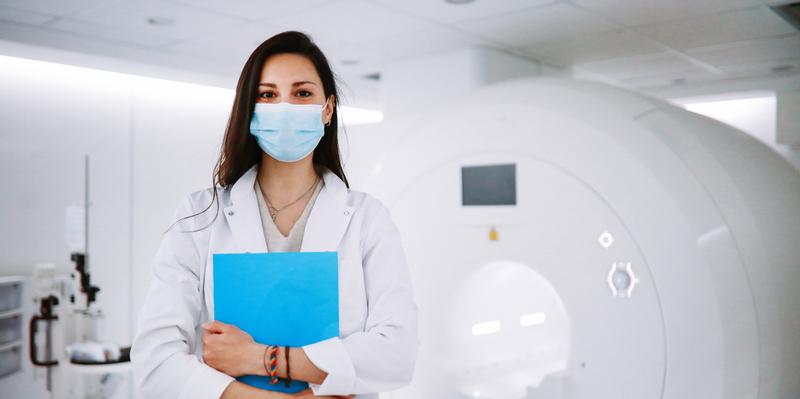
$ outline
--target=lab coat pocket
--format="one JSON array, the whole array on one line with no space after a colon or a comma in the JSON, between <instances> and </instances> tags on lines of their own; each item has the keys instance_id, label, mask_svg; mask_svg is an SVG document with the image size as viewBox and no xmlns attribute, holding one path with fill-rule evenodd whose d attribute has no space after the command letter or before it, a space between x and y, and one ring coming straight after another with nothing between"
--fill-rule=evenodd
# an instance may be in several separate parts
<instances>
[{"instance_id":1,"label":"lab coat pocket","mask_svg":"<svg viewBox=\"0 0 800 399\"><path fill-rule=\"evenodd\" d=\"M340 259L339 270L339 305L340 335L343 337L357 331L363 331L365 324L367 313L367 305L362 263L357 259Z\"/></svg>"}]
</instances>

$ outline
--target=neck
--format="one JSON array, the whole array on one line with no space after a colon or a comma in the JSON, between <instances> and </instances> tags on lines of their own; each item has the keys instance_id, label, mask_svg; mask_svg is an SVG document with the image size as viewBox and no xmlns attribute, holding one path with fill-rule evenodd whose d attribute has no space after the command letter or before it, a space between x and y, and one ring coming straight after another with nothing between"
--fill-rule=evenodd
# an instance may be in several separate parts
<instances>
[{"instance_id":1,"label":"neck","mask_svg":"<svg viewBox=\"0 0 800 399\"><path fill-rule=\"evenodd\" d=\"M261 189L269 196L270 200L275 202L274 206L278 206L290 203L308 191L318 177L312 163L312 157L309 156L297 162L287 163L278 161L267 155L263 154L257 177Z\"/></svg>"}]
</instances>

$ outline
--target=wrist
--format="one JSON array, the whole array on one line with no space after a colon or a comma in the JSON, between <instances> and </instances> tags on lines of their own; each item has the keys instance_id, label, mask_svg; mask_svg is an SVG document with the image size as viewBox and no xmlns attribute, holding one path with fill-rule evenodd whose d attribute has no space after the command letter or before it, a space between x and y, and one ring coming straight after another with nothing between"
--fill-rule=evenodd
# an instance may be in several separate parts
<instances>
[{"instance_id":1,"label":"wrist","mask_svg":"<svg viewBox=\"0 0 800 399\"><path fill-rule=\"evenodd\" d=\"M278 363L277 371L279 378L286 378L287 374L286 372L285 351L285 346L279 346L277 356Z\"/></svg>"},{"instance_id":2,"label":"wrist","mask_svg":"<svg viewBox=\"0 0 800 399\"><path fill-rule=\"evenodd\" d=\"M267 348L267 345L257 343L253 343L252 348L248 352L249 356L248 367L248 374L253 375L257 375L264 376L268 375L267 370L265 366L265 352Z\"/></svg>"}]
</instances>

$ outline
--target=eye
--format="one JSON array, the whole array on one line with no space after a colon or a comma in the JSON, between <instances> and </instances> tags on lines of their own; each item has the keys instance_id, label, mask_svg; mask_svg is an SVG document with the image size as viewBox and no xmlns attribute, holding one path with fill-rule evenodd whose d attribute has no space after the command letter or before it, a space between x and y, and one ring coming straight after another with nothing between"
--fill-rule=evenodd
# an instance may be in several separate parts
<instances>
[{"instance_id":1,"label":"eye","mask_svg":"<svg viewBox=\"0 0 800 399\"><path fill-rule=\"evenodd\" d=\"M258 97L263 98L272 98L274 95L275 94L269 91L267 91L259 94Z\"/></svg>"},{"instance_id":2,"label":"eye","mask_svg":"<svg viewBox=\"0 0 800 399\"><path fill-rule=\"evenodd\" d=\"M299 92L298 90L298 95L302 97L308 97L312 95L312 93L306 90L300 90Z\"/></svg>"}]
</instances>

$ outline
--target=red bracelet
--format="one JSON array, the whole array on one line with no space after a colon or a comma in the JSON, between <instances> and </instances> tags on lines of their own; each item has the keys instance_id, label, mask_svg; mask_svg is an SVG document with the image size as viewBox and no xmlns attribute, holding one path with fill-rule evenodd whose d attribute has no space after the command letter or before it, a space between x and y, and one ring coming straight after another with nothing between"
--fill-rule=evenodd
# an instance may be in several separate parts
<instances>
[{"instance_id":1,"label":"red bracelet","mask_svg":"<svg viewBox=\"0 0 800 399\"><path fill-rule=\"evenodd\" d=\"M289 346L284 346L284 350L286 369L286 374L285 387L289 387L291 383L290 368L289 356L290 348Z\"/></svg>"},{"instance_id":2,"label":"red bracelet","mask_svg":"<svg viewBox=\"0 0 800 399\"><path fill-rule=\"evenodd\" d=\"M267 376L269 376L269 367L267 364L267 353L269 353L269 345L266 345L264 348L264 371L268 372L267 373Z\"/></svg>"}]
</instances>

